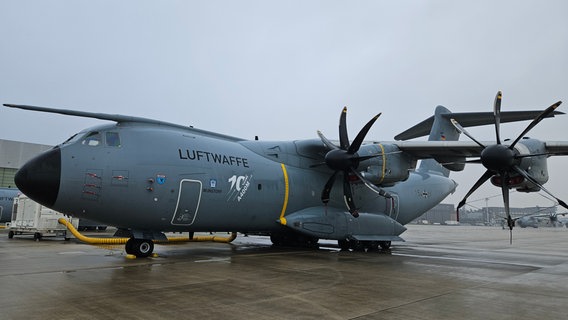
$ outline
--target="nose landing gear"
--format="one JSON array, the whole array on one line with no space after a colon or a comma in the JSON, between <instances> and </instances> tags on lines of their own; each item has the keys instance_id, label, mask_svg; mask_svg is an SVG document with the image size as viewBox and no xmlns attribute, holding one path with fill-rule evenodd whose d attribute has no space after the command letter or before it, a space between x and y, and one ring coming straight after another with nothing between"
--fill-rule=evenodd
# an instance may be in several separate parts
<instances>
[{"instance_id":1,"label":"nose landing gear","mask_svg":"<svg viewBox=\"0 0 568 320\"><path fill-rule=\"evenodd\" d=\"M141 239L131 238L126 242L125 249L126 253L141 258L149 257L153 253L154 247L154 242L149 239Z\"/></svg>"}]
</instances>

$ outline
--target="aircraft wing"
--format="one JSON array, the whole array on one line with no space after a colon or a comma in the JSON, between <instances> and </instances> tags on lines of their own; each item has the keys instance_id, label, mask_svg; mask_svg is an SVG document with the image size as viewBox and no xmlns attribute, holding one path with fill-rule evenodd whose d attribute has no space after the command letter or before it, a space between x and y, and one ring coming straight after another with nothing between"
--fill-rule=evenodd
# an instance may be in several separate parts
<instances>
[{"instance_id":1,"label":"aircraft wing","mask_svg":"<svg viewBox=\"0 0 568 320\"><path fill-rule=\"evenodd\" d=\"M26 110L61 114L65 115L97 119L102 120L113 121L119 123L144 123L158 125L162 126L179 128L196 132L207 135L213 136L217 138L226 139L232 141L244 141L245 139L230 136L214 132L198 129L191 126L185 126L177 124L146 118L129 116L117 114L98 113L64 109L60 109L36 106L11 104L2 104L6 107L15 108Z\"/></svg>"},{"instance_id":2,"label":"aircraft wing","mask_svg":"<svg viewBox=\"0 0 568 320\"><path fill-rule=\"evenodd\" d=\"M545 141L545 145L548 152L552 155L568 155L568 141Z\"/></svg>"},{"instance_id":3,"label":"aircraft wing","mask_svg":"<svg viewBox=\"0 0 568 320\"><path fill-rule=\"evenodd\" d=\"M393 143L402 151L411 155L418 159L436 158L443 157L478 157L483 149L479 145L472 141L398 141ZM494 142L486 144L494 144Z\"/></svg>"},{"instance_id":4,"label":"aircraft wing","mask_svg":"<svg viewBox=\"0 0 568 320\"><path fill-rule=\"evenodd\" d=\"M437 158L472 157L479 157L483 148L474 142L472 141L398 141L393 143L402 151L411 155L418 159ZM568 155L568 141L544 141L548 155ZM496 143L492 141L490 142L480 142L485 145L490 145Z\"/></svg>"}]
</instances>

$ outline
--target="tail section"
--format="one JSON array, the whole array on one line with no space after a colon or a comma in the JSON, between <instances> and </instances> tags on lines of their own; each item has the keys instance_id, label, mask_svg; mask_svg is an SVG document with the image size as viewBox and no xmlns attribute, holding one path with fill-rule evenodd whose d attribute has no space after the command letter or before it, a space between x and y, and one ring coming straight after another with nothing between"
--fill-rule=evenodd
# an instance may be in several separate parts
<instances>
[{"instance_id":1,"label":"tail section","mask_svg":"<svg viewBox=\"0 0 568 320\"><path fill-rule=\"evenodd\" d=\"M460 134L451 123L449 119L453 118L457 121L464 127L487 125L495 123L495 117L493 112L469 112L453 113L442 106L438 106L435 111L435 115L406 130L394 137L397 140L407 140L428 135L430 141L454 141L458 140ZM449 170L454 171L460 171L464 169L465 165L465 157L445 158L441 158L422 160L418 170L423 172L438 173L445 176L449 176ZM532 111L512 111L500 113L500 123L512 122L528 120L533 120L541 116L542 110L534 110ZM557 111L546 114L546 118L564 113Z\"/></svg>"},{"instance_id":2,"label":"tail section","mask_svg":"<svg viewBox=\"0 0 568 320\"><path fill-rule=\"evenodd\" d=\"M424 122L431 122L431 127L428 140L431 141L458 141L460 134L460 132L456 130L450 121L450 117L442 115L448 115L452 112L442 106L438 106L435 110L435 115ZM444 159L427 159L423 160L422 159L417 171L421 172L438 173L448 178L450 172L449 168L453 171L462 171L465 165L465 158L446 158ZM437 160L441 161L444 165L443 167ZM428 125L423 122L422 124Z\"/></svg>"}]
</instances>

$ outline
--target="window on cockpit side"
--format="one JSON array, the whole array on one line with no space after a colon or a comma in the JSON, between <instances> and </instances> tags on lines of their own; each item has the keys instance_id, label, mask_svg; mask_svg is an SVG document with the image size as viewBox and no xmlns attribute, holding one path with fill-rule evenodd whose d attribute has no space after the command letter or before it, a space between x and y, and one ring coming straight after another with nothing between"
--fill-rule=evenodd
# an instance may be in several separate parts
<instances>
[{"instance_id":1,"label":"window on cockpit side","mask_svg":"<svg viewBox=\"0 0 568 320\"><path fill-rule=\"evenodd\" d=\"M120 137L118 133L119 132L106 132L105 136L106 140L106 145L112 147L119 147L121 146Z\"/></svg>"},{"instance_id":2,"label":"window on cockpit side","mask_svg":"<svg viewBox=\"0 0 568 320\"><path fill-rule=\"evenodd\" d=\"M89 132L85 137L82 142L83 145L93 146L97 146L100 145L101 141L101 136L99 132Z\"/></svg>"},{"instance_id":3,"label":"window on cockpit side","mask_svg":"<svg viewBox=\"0 0 568 320\"><path fill-rule=\"evenodd\" d=\"M62 143L62 145L70 144L72 142L77 140L78 134L75 134Z\"/></svg>"}]
</instances>

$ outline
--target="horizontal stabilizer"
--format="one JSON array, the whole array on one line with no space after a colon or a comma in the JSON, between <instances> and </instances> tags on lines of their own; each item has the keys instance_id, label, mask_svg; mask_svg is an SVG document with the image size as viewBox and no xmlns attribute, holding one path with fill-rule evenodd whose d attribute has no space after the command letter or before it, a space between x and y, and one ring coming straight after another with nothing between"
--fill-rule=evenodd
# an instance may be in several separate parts
<instances>
[{"instance_id":1,"label":"horizontal stabilizer","mask_svg":"<svg viewBox=\"0 0 568 320\"><path fill-rule=\"evenodd\" d=\"M448 119L453 118L464 127L468 127L494 124L495 120L493 112L464 112L462 113L452 113L442 114L443 117ZM395 140L406 140L429 135L434 121L434 116L432 116L427 119L399 134L394 137ZM542 110L538 110L536 111L517 111L501 112L500 117L501 123L532 120L539 116L542 112ZM554 117L554 115L560 115L565 113L557 111L547 117Z\"/></svg>"}]
</instances>

